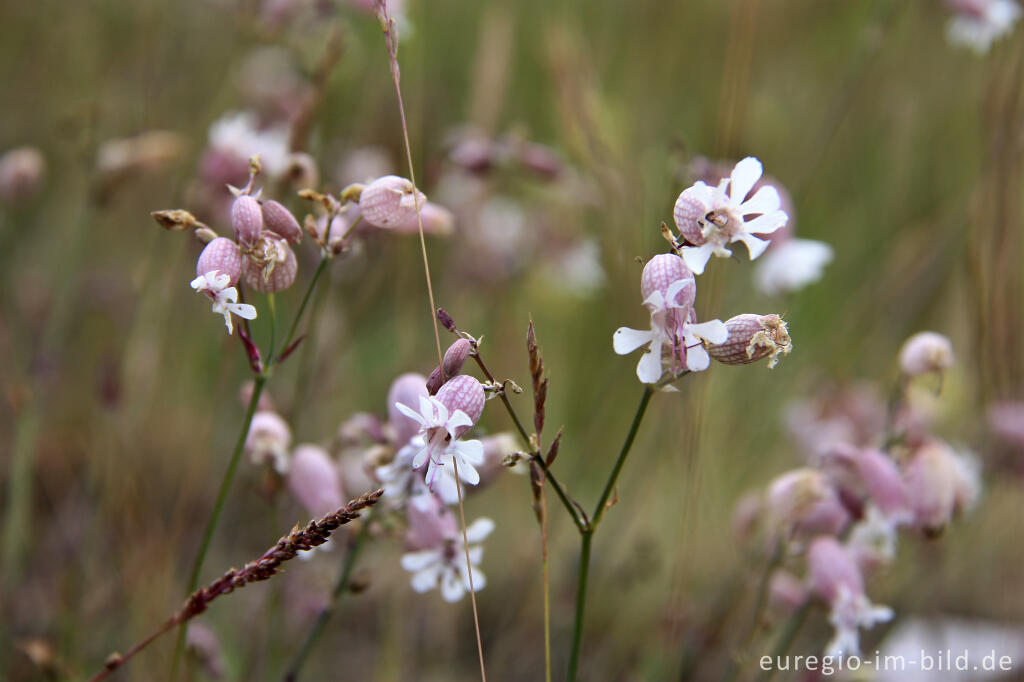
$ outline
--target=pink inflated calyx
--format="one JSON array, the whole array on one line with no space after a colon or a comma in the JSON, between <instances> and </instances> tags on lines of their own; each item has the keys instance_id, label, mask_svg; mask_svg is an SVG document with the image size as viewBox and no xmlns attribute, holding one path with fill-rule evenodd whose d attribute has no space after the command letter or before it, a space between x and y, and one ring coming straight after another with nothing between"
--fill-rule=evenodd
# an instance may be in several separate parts
<instances>
[{"instance_id":1,"label":"pink inflated calyx","mask_svg":"<svg viewBox=\"0 0 1024 682\"><path fill-rule=\"evenodd\" d=\"M359 207L365 220L371 224L380 227L394 227L416 213L417 207L422 207L426 200L425 196L416 190L412 183L407 179L392 175L388 175L377 179L362 189L359 200Z\"/></svg>"},{"instance_id":2,"label":"pink inflated calyx","mask_svg":"<svg viewBox=\"0 0 1024 682\"><path fill-rule=\"evenodd\" d=\"M262 210L264 227L293 244L301 242L302 236L302 229L296 218L285 206L274 200L266 200L262 206Z\"/></svg>"},{"instance_id":3,"label":"pink inflated calyx","mask_svg":"<svg viewBox=\"0 0 1024 682\"><path fill-rule=\"evenodd\" d=\"M704 202L703 195L701 191L691 187L683 191L676 200L673 213L673 218L682 238L688 243L695 246L703 244L706 240L703 234L703 223L710 207Z\"/></svg>"},{"instance_id":4,"label":"pink inflated calyx","mask_svg":"<svg viewBox=\"0 0 1024 682\"><path fill-rule=\"evenodd\" d=\"M466 432L479 421L483 411L485 400L485 396L483 388L479 381L469 375L459 375L452 378L442 386L436 395L436 399L452 414L456 411L461 411L467 415L471 421L472 425L459 426L453 437L458 438Z\"/></svg>"},{"instance_id":5,"label":"pink inflated calyx","mask_svg":"<svg viewBox=\"0 0 1024 682\"><path fill-rule=\"evenodd\" d=\"M270 232L264 232L250 249L246 253L243 262L243 271L247 284L257 291L264 293L275 293L286 289L294 283L297 275L297 260L295 254L285 240Z\"/></svg>"},{"instance_id":6,"label":"pink inflated calyx","mask_svg":"<svg viewBox=\"0 0 1024 682\"><path fill-rule=\"evenodd\" d=\"M197 276L205 276L215 271L222 275L226 275L230 278L228 286L235 286L242 272L242 256L237 244L231 240L223 237L217 237L208 243L197 260L196 271Z\"/></svg>"},{"instance_id":7,"label":"pink inflated calyx","mask_svg":"<svg viewBox=\"0 0 1024 682\"><path fill-rule=\"evenodd\" d=\"M317 445L304 444L296 447L293 454L289 476L289 488L298 500L312 516L320 517L336 511L343 503L340 478L338 468L325 450Z\"/></svg>"},{"instance_id":8,"label":"pink inflated calyx","mask_svg":"<svg viewBox=\"0 0 1024 682\"><path fill-rule=\"evenodd\" d=\"M231 223L239 242L245 245L255 244L263 229L263 214L259 202L252 196L243 194L235 198L231 208Z\"/></svg>"},{"instance_id":9,"label":"pink inflated calyx","mask_svg":"<svg viewBox=\"0 0 1024 682\"><path fill-rule=\"evenodd\" d=\"M414 406L419 405L419 397L427 397L426 379L423 375L416 373L407 373L399 376L392 383L389 389L387 400L388 421L396 447L401 447L407 444L420 430L420 424L404 414L396 407L397 403Z\"/></svg>"},{"instance_id":10,"label":"pink inflated calyx","mask_svg":"<svg viewBox=\"0 0 1024 682\"><path fill-rule=\"evenodd\" d=\"M769 367L774 367L781 355L788 354L792 348L792 344L785 321L777 315L742 314L727 320L728 338L723 344L709 344L707 350L711 357L721 363L731 365L749 364L765 358L769 358Z\"/></svg>"}]
</instances>

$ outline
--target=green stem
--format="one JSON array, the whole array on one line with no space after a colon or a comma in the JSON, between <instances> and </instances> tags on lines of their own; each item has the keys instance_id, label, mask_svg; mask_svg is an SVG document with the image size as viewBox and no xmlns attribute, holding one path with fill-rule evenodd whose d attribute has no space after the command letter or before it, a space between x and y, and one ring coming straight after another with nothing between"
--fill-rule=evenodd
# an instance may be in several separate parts
<instances>
[{"instance_id":1,"label":"green stem","mask_svg":"<svg viewBox=\"0 0 1024 682\"><path fill-rule=\"evenodd\" d=\"M301 648L289 667L284 677L285 682L295 682L298 678L300 671L334 611L341 596L349 586L351 576L360 550L368 536L369 520L366 518L359 533L347 553L342 570L332 592L330 600L322 610L306 637Z\"/></svg>"},{"instance_id":2,"label":"green stem","mask_svg":"<svg viewBox=\"0 0 1024 682\"><path fill-rule=\"evenodd\" d=\"M634 442L651 398L655 391L654 387L646 385L632 423L622 447L589 523L582 532L580 560L578 571L577 599L573 637L567 678L568 682L576 681L582 637L585 603L591 552L592 537L606 509L618 478Z\"/></svg>"},{"instance_id":3,"label":"green stem","mask_svg":"<svg viewBox=\"0 0 1024 682\"><path fill-rule=\"evenodd\" d=\"M591 526L596 528L607 508L608 501L614 490L618 478L633 444L651 398L655 391L651 386L646 385L629 431L615 464L591 518Z\"/></svg>"},{"instance_id":4,"label":"green stem","mask_svg":"<svg viewBox=\"0 0 1024 682\"><path fill-rule=\"evenodd\" d=\"M274 293L272 292L267 294L267 300L270 313L270 338L268 348L267 357L272 359L274 355L276 336L276 322L277 318L276 309L276 299Z\"/></svg>"},{"instance_id":5,"label":"green stem","mask_svg":"<svg viewBox=\"0 0 1024 682\"><path fill-rule=\"evenodd\" d=\"M323 273L329 260L327 257L321 257L320 261L302 301L287 335L281 347L283 351L288 349L294 338L299 324L318 281ZM274 361L271 355L270 363Z\"/></svg>"},{"instance_id":6,"label":"green stem","mask_svg":"<svg viewBox=\"0 0 1024 682\"><path fill-rule=\"evenodd\" d=\"M243 423L227 468L221 482L213 511L207 521L199 551L193 563L188 584L187 594L192 594L198 586L202 567L221 514L226 502L253 418L256 412L261 394L267 379L266 374L256 375L252 392ZM187 625L179 629L172 667L171 681L176 679L177 671L184 648Z\"/></svg>"},{"instance_id":7,"label":"green stem","mask_svg":"<svg viewBox=\"0 0 1024 682\"><path fill-rule=\"evenodd\" d=\"M758 678L758 682L769 682L773 677L777 667L777 660L786 654L800 630L810 609L810 602L807 602L796 611L787 623L785 628L778 638L776 645L771 653L772 663L767 670L763 670Z\"/></svg>"},{"instance_id":8,"label":"green stem","mask_svg":"<svg viewBox=\"0 0 1024 682\"><path fill-rule=\"evenodd\" d=\"M588 581L592 538L593 529L588 529L582 533L581 550L578 572L575 618L572 643L567 678L568 682L576 682L582 638L583 624L586 592Z\"/></svg>"}]
</instances>

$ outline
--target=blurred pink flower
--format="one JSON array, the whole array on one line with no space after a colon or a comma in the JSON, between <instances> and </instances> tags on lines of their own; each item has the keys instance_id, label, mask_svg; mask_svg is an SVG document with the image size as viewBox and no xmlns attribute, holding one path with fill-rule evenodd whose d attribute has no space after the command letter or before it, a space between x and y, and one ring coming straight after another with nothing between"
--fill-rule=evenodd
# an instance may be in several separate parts
<instances>
[{"instance_id":1,"label":"blurred pink flower","mask_svg":"<svg viewBox=\"0 0 1024 682\"><path fill-rule=\"evenodd\" d=\"M464 544L462 534L457 532L447 537L435 547L405 554L401 559L402 568L412 573L411 585L416 592L423 593L440 587L442 598L448 602L459 601L470 588L469 567L466 562L466 549L468 545L469 561L472 566L473 590L478 591L486 587L486 577L478 568L483 556L482 543L495 527L494 522L487 518L479 518L466 528L466 539L469 544Z\"/></svg>"}]
</instances>

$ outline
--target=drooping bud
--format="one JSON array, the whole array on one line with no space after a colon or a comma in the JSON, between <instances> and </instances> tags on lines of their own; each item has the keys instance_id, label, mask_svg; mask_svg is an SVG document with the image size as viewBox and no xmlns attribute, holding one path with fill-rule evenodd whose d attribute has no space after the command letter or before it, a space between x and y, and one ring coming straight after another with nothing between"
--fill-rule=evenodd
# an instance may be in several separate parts
<instances>
[{"instance_id":1,"label":"drooping bud","mask_svg":"<svg viewBox=\"0 0 1024 682\"><path fill-rule=\"evenodd\" d=\"M420 220L422 220L424 234L443 236L452 234L454 226L454 217L451 211L440 205L428 201L420 205ZM415 210L403 220L394 225L392 229L396 232L418 234L419 226Z\"/></svg>"},{"instance_id":2,"label":"drooping bud","mask_svg":"<svg viewBox=\"0 0 1024 682\"><path fill-rule=\"evenodd\" d=\"M914 520L927 534L938 534L956 514L971 506L978 496L980 485L976 471L955 453L949 445L935 438L917 449L906 469L905 476L909 502L914 515Z\"/></svg>"},{"instance_id":3,"label":"drooping bud","mask_svg":"<svg viewBox=\"0 0 1024 682\"><path fill-rule=\"evenodd\" d=\"M918 333L908 338L901 349L899 356L901 371L908 376L916 376L931 372L940 372L953 366L954 362L954 355L951 341L946 337L935 332L926 331Z\"/></svg>"},{"instance_id":4,"label":"drooping bud","mask_svg":"<svg viewBox=\"0 0 1024 682\"><path fill-rule=\"evenodd\" d=\"M460 338L453 343L446 351L443 358L442 365L445 376L450 378L458 375L461 369L469 355L471 348L470 342L464 338Z\"/></svg>"},{"instance_id":5,"label":"drooping bud","mask_svg":"<svg viewBox=\"0 0 1024 682\"><path fill-rule=\"evenodd\" d=\"M468 375L457 375L444 384L438 392L436 398L452 413L459 409L471 419L472 425L462 426L457 429L455 437L459 437L475 425L481 417L485 401L485 393L479 381Z\"/></svg>"},{"instance_id":6,"label":"drooping bud","mask_svg":"<svg viewBox=\"0 0 1024 682\"><path fill-rule=\"evenodd\" d=\"M259 202L253 197L249 195L239 195L233 202L231 210L231 223L239 242L245 245L254 244L260 236L263 226L263 215Z\"/></svg>"},{"instance_id":7,"label":"drooping bud","mask_svg":"<svg viewBox=\"0 0 1024 682\"><path fill-rule=\"evenodd\" d=\"M370 223L379 227L392 227L406 220L410 214L415 214L417 204L422 207L427 198L415 188L409 180L392 175L379 178L363 188L359 200L359 205L364 219Z\"/></svg>"},{"instance_id":8,"label":"drooping bud","mask_svg":"<svg viewBox=\"0 0 1024 682\"><path fill-rule=\"evenodd\" d=\"M0 157L0 201L11 204L29 199L38 192L44 180L46 173L46 160L37 148L27 146L9 150Z\"/></svg>"},{"instance_id":9,"label":"drooping bud","mask_svg":"<svg viewBox=\"0 0 1024 682\"><path fill-rule=\"evenodd\" d=\"M694 276L681 257L674 254L659 254L650 259L645 265L641 278L641 291L645 301L654 291L666 296L669 288L673 283L682 280L695 281ZM692 307L696 294L696 284L682 288L676 296L675 304L684 307Z\"/></svg>"},{"instance_id":10,"label":"drooping bud","mask_svg":"<svg viewBox=\"0 0 1024 682\"><path fill-rule=\"evenodd\" d=\"M296 446L293 454L289 480L289 489L310 514L317 518L333 512L342 506L343 502L339 472L327 452L319 446L308 444Z\"/></svg>"},{"instance_id":11,"label":"drooping bud","mask_svg":"<svg viewBox=\"0 0 1024 682\"><path fill-rule=\"evenodd\" d=\"M247 284L255 290L264 293L275 293L286 289L294 283L297 273L297 260L293 251L284 240L268 232L264 232L243 259L243 270Z\"/></svg>"},{"instance_id":12,"label":"drooping bud","mask_svg":"<svg viewBox=\"0 0 1024 682\"><path fill-rule=\"evenodd\" d=\"M289 426L282 417L272 411L259 411L253 417L245 443L245 448L254 463L258 465L269 461L280 475L287 473L289 466L289 457L288 450L290 446L292 436Z\"/></svg>"},{"instance_id":13,"label":"drooping bud","mask_svg":"<svg viewBox=\"0 0 1024 682\"><path fill-rule=\"evenodd\" d=\"M860 452L857 461L858 472L867 494L887 517L897 520L903 520L909 513L906 484L901 473L893 460L881 451L869 449Z\"/></svg>"},{"instance_id":14,"label":"drooping bud","mask_svg":"<svg viewBox=\"0 0 1024 682\"><path fill-rule=\"evenodd\" d=\"M823 532L832 533L840 531L849 521L849 515L836 493L822 472L808 468L800 468L777 477L769 487L766 499L766 506L770 516L777 526L788 534L810 535Z\"/></svg>"},{"instance_id":15,"label":"drooping bud","mask_svg":"<svg viewBox=\"0 0 1024 682\"><path fill-rule=\"evenodd\" d=\"M807 585L790 572L784 569L777 569L772 573L769 583L769 592L768 597L770 605L775 609L785 613L793 613L806 602L808 596Z\"/></svg>"},{"instance_id":16,"label":"drooping bud","mask_svg":"<svg viewBox=\"0 0 1024 682\"><path fill-rule=\"evenodd\" d=\"M678 197L674 207L673 215L674 221L683 239L690 244L697 246L702 245L706 240L703 234L703 220L710 209L704 202L700 192L693 186L683 191Z\"/></svg>"},{"instance_id":17,"label":"drooping bud","mask_svg":"<svg viewBox=\"0 0 1024 682\"><path fill-rule=\"evenodd\" d=\"M293 244L299 243L302 238L302 230L296 218L285 206L274 200L266 200L262 206L263 223L266 229L271 231Z\"/></svg>"},{"instance_id":18,"label":"drooping bud","mask_svg":"<svg viewBox=\"0 0 1024 682\"><path fill-rule=\"evenodd\" d=\"M213 271L230 276L229 286L235 286L242 272L242 257L238 245L230 239L219 237L209 242L201 253L196 266L196 275L207 275Z\"/></svg>"},{"instance_id":19,"label":"drooping bud","mask_svg":"<svg viewBox=\"0 0 1024 682\"><path fill-rule=\"evenodd\" d=\"M765 358L769 358L768 368L772 368L777 364L780 356L791 352L792 346L786 323L779 315L742 314L727 320L728 338L723 344L708 344L707 349L712 358L724 364L734 365L749 364Z\"/></svg>"},{"instance_id":20,"label":"drooping bud","mask_svg":"<svg viewBox=\"0 0 1024 682\"><path fill-rule=\"evenodd\" d=\"M837 600L844 588L851 596L864 595L863 577L854 557L835 537L823 536L812 541L807 554L808 574L812 590L826 602L831 603Z\"/></svg>"},{"instance_id":21,"label":"drooping bud","mask_svg":"<svg viewBox=\"0 0 1024 682\"><path fill-rule=\"evenodd\" d=\"M458 528L454 514L443 503L437 496L431 493L423 493L410 498L407 507L408 530L406 536L406 546L409 551L415 551L433 548L441 545L445 540L456 536Z\"/></svg>"},{"instance_id":22,"label":"drooping bud","mask_svg":"<svg viewBox=\"0 0 1024 682\"><path fill-rule=\"evenodd\" d=\"M401 447L407 444L420 430L420 424L414 420L404 415L395 406L397 402L409 406L418 406L420 397L426 397L428 393L425 384L427 379L418 373L407 373L401 375L394 380L389 389L387 400L388 421L392 431L396 446Z\"/></svg>"}]
</instances>

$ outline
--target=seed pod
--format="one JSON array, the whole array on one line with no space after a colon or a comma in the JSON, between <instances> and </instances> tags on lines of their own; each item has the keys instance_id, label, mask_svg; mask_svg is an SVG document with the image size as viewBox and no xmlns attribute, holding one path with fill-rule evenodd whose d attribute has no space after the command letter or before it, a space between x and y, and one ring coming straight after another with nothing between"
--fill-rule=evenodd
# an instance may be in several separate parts
<instances>
[{"instance_id":1,"label":"seed pod","mask_svg":"<svg viewBox=\"0 0 1024 682\"><path fill-rule=\"evenodd\" d=\"M724 364L734 365L749 364L764 358L769 358L769 369L777 364L780 355L788 354L793 347L785 322L777 315L742 314L727 320L726 325L730 334L723 344L710 344L707 349L711 357Z\"/></svg>"},{"instance_id":2,"label":"seed pod","mask_svg":"<svg viewBox=\"0 0 1024 682\"><path fill-rule=\"evenodd\" d=\"M901 370L906 376L916 376L931 372L940 372L953 366L954 362L954 355L951 341L946 337L935 332L925 331L916 334L907 339L900 351L899 358Z\"/></svg>"},{"instance_id":3,"label":"seed pod","mask_svg":"<svg viewBox=\"0 0 1024 682\"><path fill-rule=\"evenodd\" d=\"M474 426L481 417L485 401L485 395L481 384L474 378L468 375L457 375L444 384L438 392L436 398L452 413L459 409L466 414ZM458 437L473 427L469 425L460 427L454 436Z\"/></svg>"},{"instance_id":4,"label":"seed pod","mask_svg":"<svg viewBox=\"0 0 1024 682\"><path fill-rule=\"evenodd\" d=\"M687 280L694 281L694 276L681 257L674 254L659 254L648 261L643 270L641 281L641 289L644 300L656 291L660 292L663 296L667 295L668 288L675 282L681 280ZM696 289L695 285L691 287L686 287L677 294L675 304L691 308L695 298Z\"/></svg>"},{"instance_id":5,"label":"seed pod","mask_svg":"<svg viewBox=\"0 0 1024 682\"><path fill-rule=\"evenodd\" d=\"M242 269L242 256L236 243L227 238L219 237L209 242L200 254L196 267L196 274L200 276L216 271L220 274L227 274L230 278L229 286L234 286L240 277Z\"/></svg>"},{"instance_id":6,"label":"seed pod","mask_svg":"<svg viewBox=\"0 0 1024 682\"><path fill-rule=\"evenodd\" d=\"M266 229L271 231L293 244L301 242L302 236L302 230L297 220L289 210L277 201L267 199L262 206L263 223Z\"/></svg>"},{"instance_id":7,"label":"seed pod","mask_svg":"<svg viewBox=\"0 0 1024 682\"><path fill-rule=\"evenodd\" d=\"M410 214L415 214L417 203L421 206L425 203L426 197L415 189L410 180L392 175L379 178L363 188L359 200L359 205L364 219L371 224L380 227L392 227L406 220Z\"/></svg>"},{"instance_id":8,"label":"seed pod","mask_svg":"<svg viewBox=\"0 0 1024 682\"><path fill-rule=\"evenodd\" d=\"M250 252L246 254L243 260L243 270L247 284L255 290L264 293L275 293L286 289L294 283L297 273L297 261L294 253L285 241L269 233L264 233Z\"/></svg>"},{"instance_id":9,"label":"seed pod","mask_svg":"<svg viewBox=\"0 0 1024 682\"><path fill-rule=\"evenodd\" d=\"M675 204L673 213L674 221L682 237L689 243L696 246L702 245L706 240L703 234L703 222L710 208L704 203L699 190L692 186L683 191L679 196Z\"/></svg>"},{"instance_id":10,"label":"seed pod","mask_svg":"<svg viewBox=\"0 0 1024 682\"><path fill-rule=\"evenodd\" d=\"M256 199L248 195L240 195L234 200L231 210L231 223L239 242L245 245L255 244L263 228L263 220L261 207Z\"/></svg>"}]
</instances>

